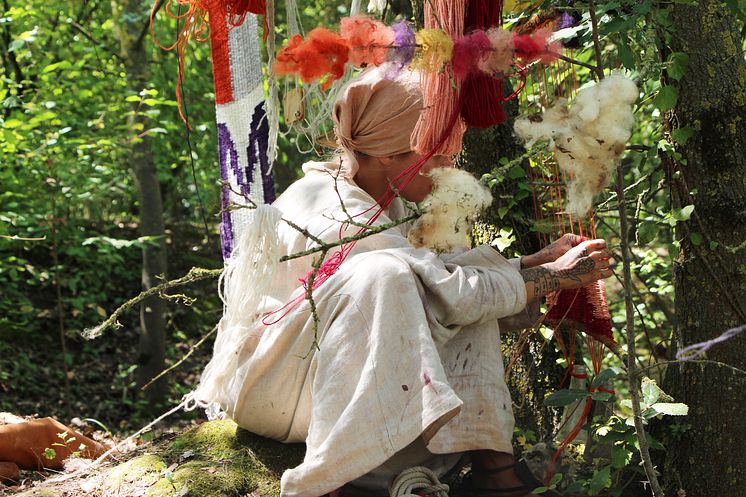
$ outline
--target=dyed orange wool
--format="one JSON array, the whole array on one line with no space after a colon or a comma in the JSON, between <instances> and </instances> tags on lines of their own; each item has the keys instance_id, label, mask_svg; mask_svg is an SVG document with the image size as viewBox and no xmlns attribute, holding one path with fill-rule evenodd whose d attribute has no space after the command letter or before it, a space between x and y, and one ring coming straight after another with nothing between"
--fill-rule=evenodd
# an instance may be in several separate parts
<instances>
[{"instance_id":1,"label":"dyed orange wool","mask_svg":"<svg viewBox=\"0 0 746 497\"><path fill-rule=\"evenodd\" d=\"M319 79L323 80L321 88L325 90L329 88L333 82L343 76L346 64L350 55L350 48L346 41L338 34L324 28L316 28L308 34L306 41L299 35L294 35L289 41L288 45L280 50L273 66L274 72L278 75L298 74L304 83L309 83Z\"/></svg>"},{"instance_id":2,"label":"dyed orange wool","mask_svg":"<svg viewBox=\"0 0 746 497\"><path fill-rule=\"evenodd\" d=\"M380 22L363 15L342 18L340 25L341 36L346 40L350 47L350 63L358 67L364 67L370 64L378 66L384 63L389 49L394 41L394 33L392 29Z\"/></svg>"}]
</instances>

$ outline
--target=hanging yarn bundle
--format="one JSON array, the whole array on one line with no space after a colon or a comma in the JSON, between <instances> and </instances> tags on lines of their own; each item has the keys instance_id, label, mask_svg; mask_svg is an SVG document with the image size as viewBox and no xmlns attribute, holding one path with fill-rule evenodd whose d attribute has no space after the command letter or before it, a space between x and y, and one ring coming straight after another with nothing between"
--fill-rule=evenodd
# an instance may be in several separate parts
<instances>
[{"instance_id":1,"label":"hanging yarn bundle","mask_svg":"<svg viewBox=\"0 0 746 497\"><path fill-rule=\"evenodd\" d=\"M451 116L460 114L460 91L462 80L453 74L452 67L446 66L445 70L436 73L422 72L421 83L423 93L424 109L412 133L413 148L418 154L433 150L438 154L452 155L461 151L461 141L467 125L459 118L454 121ZM466 6L466 0L433 0L425 3L424 15L426 29L442 29L451 40L463 37ZM422 58L428 55L423 48ZM418 32L418 44L420 39Z\"/></svg>"},{"instance_id":2,"label":"hanging yarn bundle","mask_svg":"<svg viewBox=\"0 0 746 497\"><path fill-rule=\"evenodd\" d=\"M485 34L491 50L480 55L478 67L481 71L473 71L465 78L462 89L462 102L461 115L468 126L486 128L503 122L508 119L502 106L503 98L503 86L502 75L508 72L513 63L512 40L509 33L499 28L501 21L502 2L493 0L469 0L466 13L465 28L466 33L476 30L488 30ZM503 32L508 36L501 36Z\"/></svg>"},{"instance_id":3,"label":"hanging yarn bundle","mask_svg":"<svg viewBox=\"0 0 746 497\"><path fill-rule=\"evenodd\" d=\"M316 28L310 32L305 40L299 35L294 35L289 41L288 45L279 51L273 67L275 74L282 75L297 73L305 83L309 83L321 79L323 89L328 89L335 80L341 78L345 71L345 66L349 58L350 48L346 41L338 34L324 28Z\"/></svg>"},{"instance_id":4,"label":"hanging yarn bundle","mask_svg":"<svg viewBox=\"0 0 746 497\"><path fill-rule=\"evenodd\" d=\"M357 67L365 67L372 64L378 66L385 62L389 48L394 42L396 32L379 21L373 20L363 15L343 18L340 23L340 33L351 48L349 62Z\"/></svg>"},{"instance_id":5,"label":"hanging yarn bundle","mask_svg":"<svg viewBox=\"0 0 746 497\"><path fill-rule=\"evenodd\" d=\"M606 187L629 138L634 121L632 106L639 96L635 83L621 75L612 75L599 83L582 89L578 93L570 109L563 98L542 114L516 120L515 127L516 134L526 140L528 147L537 141L549 141L554 147L557 162L561 170L570 175L567 193L569 201L566 210L572 215L585 217L591 209L593 197Z\"/></svg>"}]
</instances>

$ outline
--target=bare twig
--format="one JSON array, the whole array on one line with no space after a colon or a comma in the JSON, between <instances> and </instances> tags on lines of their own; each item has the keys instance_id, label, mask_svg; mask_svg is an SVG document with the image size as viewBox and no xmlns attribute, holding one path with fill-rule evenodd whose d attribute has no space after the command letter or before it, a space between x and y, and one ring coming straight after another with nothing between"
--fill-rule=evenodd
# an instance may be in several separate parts
<instances>
[{"instance_id":1,"label":"bare twig","mask_svg":"<svg viewBox=\"0 0 746 497\"><path fill-rule=\"evenodd\" d=\"M166 369L161 372L141 387L141 390L145 390L152 384L182 364L210 337L218 330L218 326L214 326L211 331L206 334L199 341L193 345L187 353L178 361Z\"/></svg>"},{"instance_id":2,"label":"bare twig","mask_svg":"<svg viewBox=\"0 0 746 497\"><path fill-rule=\"evenodd\" d=\"M621 168L617 168L617 191L620 219L620 234L623 268L623 276L625 292L627 345L627 371L634 418L635 431L639 445L639 449L645 471L655 497L663 497L664 493L658 481L652 462L643 424L639 394L639 385L640 379L637 373L634 325L634 306L630 290L633 284L631 280L631 263L629 254L628 229L627 222L626 205L624 201L624 187L623 172Z\"/></svg>"},{"instance_id":3,"label":"bare twig","mask_svg":"<svg viewBox=\"0 0 746 497\"><path fill-rule=\"evenodd\" d=\"M594 54L596 62L596 66L593 73L600 82L604 77L602 54L599 38L598 27L598 23L595 10L595 0L589 0L589 11L592 28L592 34L594 49Z\"/></svg>"},{"instance_id":4,"label":"bare twig","mask_svg":"<svg viewBox=\"0 0 746 497\"><path fill-rule=\"evenodd\" d=\"M96 338L109 328L122 326L116 321L123 313L142 301L152 296L159 295L169 289L207 279L218 278L222 273L224 269L208 269L193 267L189 271L185 276L156 285L140 293L140 294L124 303L118 308L103 322L97 326L91 329L87 329L83 331L83 336L90 339Z\"/></svg>"}]
</instances>

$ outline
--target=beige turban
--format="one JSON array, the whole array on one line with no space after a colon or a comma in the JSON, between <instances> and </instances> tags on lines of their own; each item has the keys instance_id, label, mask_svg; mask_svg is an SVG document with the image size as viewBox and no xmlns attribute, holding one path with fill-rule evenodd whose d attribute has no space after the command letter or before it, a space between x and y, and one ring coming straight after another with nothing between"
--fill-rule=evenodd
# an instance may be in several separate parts
<instances>
[{"instance_id":1,"label":"beige turban","mask_svg":"<svg viewBox=\"0 0 746 497\"><path fill-rule=\"evenodd\" d=\"M412 148L410 138L423 106L419 73L404 70L394 79L383 78L384 68L372 68L353 79L341 90L334 104L332 115L339 144L348 152L356 151L374 157L385 157L410 152ZM358 168L353 156L343 162L343 174L353 178Z\"/></svg>"}]
</instances>

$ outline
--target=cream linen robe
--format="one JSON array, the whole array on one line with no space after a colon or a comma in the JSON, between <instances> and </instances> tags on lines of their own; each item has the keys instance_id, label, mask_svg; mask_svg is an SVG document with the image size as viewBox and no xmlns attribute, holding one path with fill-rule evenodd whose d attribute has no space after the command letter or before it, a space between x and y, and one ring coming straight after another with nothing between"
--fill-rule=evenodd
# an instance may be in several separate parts
<instances>
[{"instance_id":1,"label":"cream linen robe","mask_svg":"<svg viewBox=\"0 0 746 497\"><path fill-rule=\"evenodd\" d=\"M272 326L259 323L241 351L238 370L219 398L203 400L217 402L242 428L284 442L306 442L307 450L303 464L282 474L282 496L319 497L372 471L417 440L423 440L433 454L453 454L482 448L512 453L513 418L510 398L503 376L498 319L523 312L526 305L525 285L515 265L486 245L445 260L426 249L414 249L406 240L407 226L402 225L359 241L339 270L313 293L319 318L316 343L309 305L305 300ZM339 199L356 221L364 222L374 213L375 200L351 181L337 176L338 164L313 162L304 165L305 177L295 183L273 204L289 219L323 240L336 240L341 234L354 234L359 228L342 224L346 218ZM278 276L263 311L274 310L302 293L298 280L311 269L311 256L281 264ZM307 237L281 223L280 236L284 253L291 254L315 246ZM388 223L405 215L404 205L398 198L375 224Z\"/></svg>"}]
</instances>

